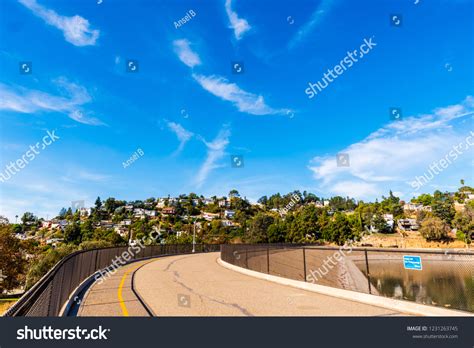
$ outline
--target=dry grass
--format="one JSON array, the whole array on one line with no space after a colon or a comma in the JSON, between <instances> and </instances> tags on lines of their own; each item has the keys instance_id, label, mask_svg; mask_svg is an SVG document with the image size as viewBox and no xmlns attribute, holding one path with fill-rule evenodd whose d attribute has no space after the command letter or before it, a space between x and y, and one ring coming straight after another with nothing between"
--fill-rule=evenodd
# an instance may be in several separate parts
<instances>
[{"instance_id":1,"label":"dry grass","mask_svg":"<svg viewBox=\"0 0 474 348\"><path fill-rule=\"evenodd\" d=\"M0 315L4 315L2 314L15 303L18 299L19 298L14 298L16 299L0 299Z\"/></svg>"},{"instance_id":2,"label":"dry grass","mask_svg":"<svg viewBox=\"0 0 474 348\"><path fill-rule=\"evenodd\" d=\"M458 240L454 240L448 243L438 242L428 242L417 232L408 232L406 236L404 237L397 233L391 234L382 234L378 233L371 235L364 239L363 243L367 244L371 244L375 247L388 247L409 248L451 248L449 249L459 248L460 249L465 248L465 243Z\"/></svg>"}]
</instances>

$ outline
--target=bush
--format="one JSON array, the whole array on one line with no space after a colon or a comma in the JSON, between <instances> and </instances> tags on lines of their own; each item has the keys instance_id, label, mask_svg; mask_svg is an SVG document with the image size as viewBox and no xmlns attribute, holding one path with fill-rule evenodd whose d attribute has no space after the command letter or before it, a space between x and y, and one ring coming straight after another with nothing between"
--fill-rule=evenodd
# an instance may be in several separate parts
<instances>
[{"instance_id":1,"label":"bush","mask_svg":"<svg viewBox=\"0 0 474 348\"><path fill-rule=\"evenodd\" d=\"M450 229L449 225L438 217L429 217L422 221L420 231L421 235L428 241L443 241L449 239L449 233Z\"/></svg>"},{"instance_id":2,"label":"bush","mask_svg":"<svg viewBox=\"0 0 474 348\"><path fill-rule=\"evenodd\" d=\"M26 282L26 291L37 282L44 275L58 262L64 257L68 255L77 250L75 246L69 245L63 245L57 248L52 248L48 250L48 251L32 261L31 264L32 264L27 275Z\"/></svg>"}]
</instances>

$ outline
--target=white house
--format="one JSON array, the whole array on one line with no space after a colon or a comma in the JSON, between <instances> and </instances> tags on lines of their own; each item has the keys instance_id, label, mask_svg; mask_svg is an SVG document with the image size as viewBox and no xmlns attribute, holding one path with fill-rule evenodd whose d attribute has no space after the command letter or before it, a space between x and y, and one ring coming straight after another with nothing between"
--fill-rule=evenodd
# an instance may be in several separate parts
<instances>
[{"instance_id":1,"label":"white house","mask_svg":"<svg viewBox=\"0 0 474 348\"><path fill-rule=\"evenodd\" d=\"M237 226L237 224L230 220L222 220L221 222L222 226L228 227L232 227Z\"/></svg>"},{"instance_id":2,"label":"white house","mask_svg":"<svg viewBox=\"0 0 474 348\"><path fill-rule=\"evenodd\" d=\"M218 213L212 213L204 212L202 215L205 220L210 221L214 219L218 219L220 216L220 214Z\"/></svg>"},{"instance_id":3,"label":"white house","mask_svg":"<svg viewBox=\"0 0 474 348\"><path fill-rule=\"evenodd\" d=\"M415 203L406 203L403 207L404 211L413 211L417 212L420 211L424 211L431 212L432 210L431 206L425 206L421 204Z\"/></svg>"},{"instance_id":4,"label":"white house","mask_svg":"<svg viewBox=\"0 0 474 348\"><path fill-rule=\"evenodd\" d=\"M393 214L383 214L383 217L387 224L388 225L389 225L392 230L394 226L394 219Z\"/></svg>"},{"instance_id":5,"label":"white house","mask_svg":"<svg viewBox=\"0 0 474 348\"><path fill-rule=\"evenodd\" d=\"M229 202L226 198L222 199L218 201L218 205L219 207L223 207L225 208L230 207L230 200Z\"/></svg>"},{"instance_id":6,"label":"white house","mask_svg":"<svg viewBox=\"0 0 474 348\"><path fill-rule=\"evenodd\" d=\"M150 217L155 217L156 215L156 211L154 210L146 210L144 211L145 215L146 215Z\"/></svg>"},{"instance_id":7,"label":"white house","mask_svg":"<svg viewBox=\"0 0 474 348\"><path fill-rule=\"evenodd\" d=\"M204 204L207 205L212 204L213 202L213 200L209 198L205 198L203 201Z\"/></svg>"},{"instance_id":8,"label":"white house","mask_svg":"<svg viewBox=\"0 0 474 348\"><path fill-rule=\"evenodd\" d=\"M82 207L79 209L80 215L81 216L90 216L91 212L91 208Z\"/></svg>"},{"instance_id":9,"label":"white house","mask_svg":"<svg viewBox=\"0 0 474 348\"><path fill-rule=\"evenodd\" d=\"M225 210L224 213L224 217L230 219L232 219L235 215L235 211L231 210Z\"/></svg>"}]
</instances>

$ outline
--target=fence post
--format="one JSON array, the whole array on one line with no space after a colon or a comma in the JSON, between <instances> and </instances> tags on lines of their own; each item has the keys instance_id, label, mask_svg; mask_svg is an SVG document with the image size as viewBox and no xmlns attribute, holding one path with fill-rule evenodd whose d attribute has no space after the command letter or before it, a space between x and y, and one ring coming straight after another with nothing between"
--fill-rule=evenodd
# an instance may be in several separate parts
<instances>
[{"instance_id":1,"label":"fence post","mask_svg":"<svg viewBox=\"0 0 474 348\"><path fill-rule=\"evenodd\" d=\"M365 249L365 254L366 268L368 283L369 294L371 294L371 288L370 273L369 269L368 256L367 249Z\"/></svg>"},{"instance_id":2,"label":"fence post","mask_svg":"<svg viewBox=\"0 0 474 348\"><path fill-rule=\"evenodd\" d=\"M305 252L305 248L303 245L303 255L304 271L304 279L305 283L307 281L307 277L306 260Z\"/></svg>"},{"instance_id":3,"label":"fence post","mask_svg":"<svg viewBox=\"0 0 474 348\"><path fill-rule=\"evenodd\" d=\"M270 263L269 256L270 258L269 253L269 245L267 245L267 274L270 274Z\"/></svg>"},{"instance_id":4,"label":"fence post","mask_svg":"<svg viewBox=\"0 0 474 348\"><path fill-rule=\"evenodd\" d=\"M245 249L245 254L246 268L249 269L248 264L248 249L246 244Z\"/></svg>"}]
</instances>

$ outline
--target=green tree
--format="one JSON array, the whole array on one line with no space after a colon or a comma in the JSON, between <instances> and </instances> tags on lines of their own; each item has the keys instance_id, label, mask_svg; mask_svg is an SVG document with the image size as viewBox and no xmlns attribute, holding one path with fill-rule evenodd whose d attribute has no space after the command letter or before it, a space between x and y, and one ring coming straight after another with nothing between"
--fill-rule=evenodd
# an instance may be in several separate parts
<instances>
[{"instance_id":1,"label":"green tree","mask_svg":"<svg viewBox=\"0 0 474 348\"><path fill-rule=\"evenodd\" d=\"M268 242L271 243L280 243L285 242L287 234L287 227L286 225L283 221L279 220L269 226L267 234L268 236Z\"/></svg>"},{"instance_id":2,"label":"green tree","mask_svg":"<svg viewBox=\"0 0 474 348\"><path fill-rule=\"evenodd\" d=\"M451 223L454 218L455 214L455 210L453 204L450 200L446 199L444 200L437 200L433 203L432 207L432 211L433 215L439 218L449 224L451 224Z\"/></svg>"},{"instance_id":3,"label":"green tree","mask_svg":"<svg viewBox=\"0 0 474 348\"><path fill-rule=\"evenodd\" d=\"M249 242L256 243L264 243L268 242L268 229L270 225L274 223L274 218L271 216L263 213L259 213L251 220L249 229L247 232L246 237Z\"/></svg>"},{"instance_id":4,"label":"green tree","mask_svg":"<svg viewBox=\"0 0 474 348\"><path fill-rule=\"evenodd\" d=\"M96 201L95 202L95 206L96 210L100 210L100 209L102 206L102 202L100 198L101 197L97 197Z\"/></svg>"},{"instance_id":5,"label":"green tree","mask_svg":"<svg viewBox=\"0 0 474 348\"><path fill-rule=\"evenodd\" d=\"M37 218L33 213L29 212L25 212L22 217L21 220L24 226L25 225L30 225L36 223L37 219Z\"/></svg>"},{"instance_id":6,"label":"green tree","mask_svg":"<svg viewBox=\"0 0 474 348\"><path fill-rule=\"evenodd\" d=\"M433 203L434 199L432 195L430 194L421 194L416 198L412 200L412 202L421 204L425 206L431 206Z\"/></svg>"},{"instance_id":7,"label":"green tree","mask_svg":"<svg viewBox=\"0 0 474 348\"><path fill-rule=\"evenodd\" d=\"M392 231L391 227L388 224L381 214L375 214L373 217L372 221L372 225L378 232L383 233L391 233Z\"/></svg>"},{"instance_id":8,"label":"green tree","mask_svg":"<svg viewBox=\"0 0 474 348\"><path fill-rule=\"evenodd\" d=\"M340 213L336 213L333 220L329 224L326 228L325 235L329 240L334 242L339 245L343 245L347 241L355 238L356 236L348 219L344 214Z\"/></svg>"},{"instance_id":9,"label":"green tree","mask_svg":"<svg viewBox=\"0 0 474 348\"><path fill-rule=\"evenodd\" d=\"M67 225L64 230L64 237L66 242L69 243L79 244L81 241L81 229L77 223L74 222Z\"/></svg>"},{"instance_id":10,"label":"green tree","mask_svg":"<svg viewBox=\"0 0 474 348\"><path fill-rule=\"evenodd\" d=\"M51 248L42 254L38 255L31 263L31 267L28 271L26 279L26 289L28 289L38 281L45 274L60 260L64 257L77 250L77 247L72 245L61 245L56 248Z\"/></svg>"},{"instance_id":11,"label":"green tree","mask_svg":"<svg viewBox=\"0 0 474 348\"><path fill-rule=\"evenodd\" d=\"M94 231L92 220L88 219L82 223L80 227L81 239L83 241L88 241L93 239Z\"/></svg>"},{"instance_id":12,"label":"green tree","mask_svg":"<svg viewBox=\"0 0 474 348\"><path fill-rule=\"evenodd\" d=\"M24 281L24 275L26 264L26 260L24 259L20 241L13 236L11 228L9 225L0 225L0 272L1 270L0 279L0 294L5 290L12 290L18 288L20 284Z\"/></svg>"},{"instance_id":13,"label":"green tree","mask_svg":"<svg viewBox=\"0 0 474 348\"><path fill-rule=\"evenodd\" d=\"M474 208L468 205L466 205L464 210L456 212L455 217L453 223L454 226L457 230L457 238L470 244L474 235Z\"/></svg>"}]
</instances>

